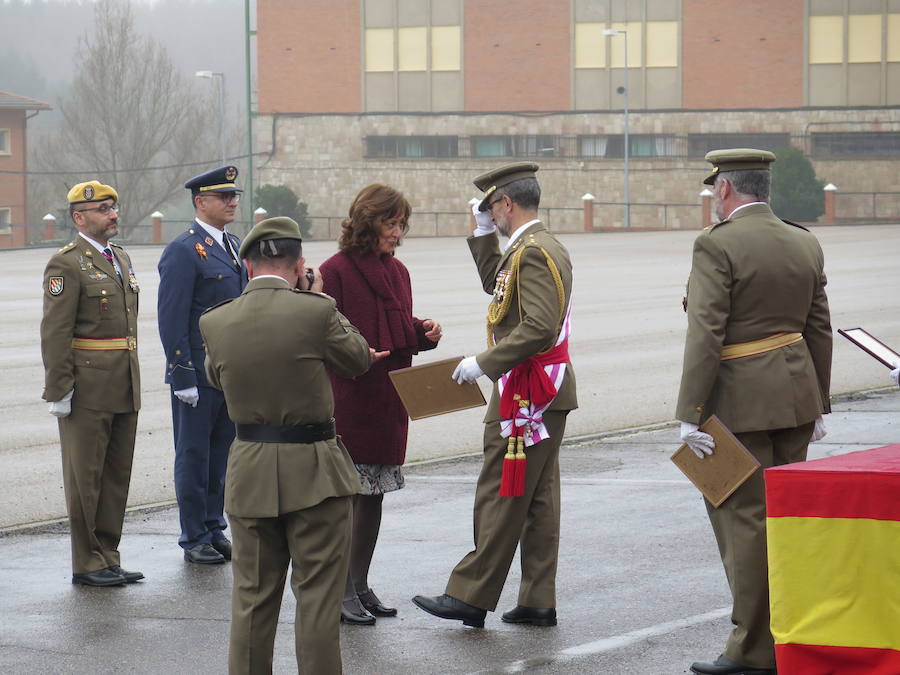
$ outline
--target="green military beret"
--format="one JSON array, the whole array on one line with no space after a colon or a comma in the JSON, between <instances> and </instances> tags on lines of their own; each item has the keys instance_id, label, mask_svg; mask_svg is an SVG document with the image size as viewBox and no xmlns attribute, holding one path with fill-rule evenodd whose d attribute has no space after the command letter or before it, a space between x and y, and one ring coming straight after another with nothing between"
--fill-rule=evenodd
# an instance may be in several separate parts
<instances>
[{"instance_id":1,"label":"green military beret","mask_svg":"<svg viewBox=\"0 0 900 675\"><path fill-rule=\"evenodd\" d=\"M119 201L118 195L115 189L110 186L102 184L96 180L80 183L72 187L67 194L67 199L70 204L93 202L102 201L108 199L112 199L117 202Z\"/></svg>"},{"instance_id":2,"label":"green military beret","mask_svg":"<svg viewBox=\"0 0 900 675\"><path fill-rule=\"evenodd\" d=\"M473 180L474 185L485 193L479 207L479 211L487 211L490 196L496 189L518 180L526 178L534 178L540 166L533 162L520 162L507 165L480 175Z\"/></svg>"},{"instance_id":3,"label":"green military beret","mask_svg":"<svg viewBox=\"0 0 900 675\"><path fill-rule=\"evenodd\" d=\"M702 183L713 186L716 177L719 173L738 170L763 169L769 169L769 164L775 160L776 156L771 152L763 150L743 148L727 149L709 151L704 158L714 166L712 172Z\"/></svg>"},{"instance_id":4,"label":"green military beret","mask_svg":"<svg viewBox=\"0 0 900 675\"><path fill-rule=\"evenodd\" d=\"M244 239L240 247L239 258L245 259L250 248L260 242L275 239L294 239L302 241L299 225L292 219L288 217L273 217L261 221L254 226Z\"/></svg>"}]
</instances>

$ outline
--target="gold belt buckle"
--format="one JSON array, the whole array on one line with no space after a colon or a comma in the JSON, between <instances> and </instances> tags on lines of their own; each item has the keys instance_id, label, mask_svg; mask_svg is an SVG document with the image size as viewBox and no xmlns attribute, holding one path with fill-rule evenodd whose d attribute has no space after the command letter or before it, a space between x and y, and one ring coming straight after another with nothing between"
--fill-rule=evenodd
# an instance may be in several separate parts
<instances>
[{"instance_id":1,"label":"gold belt buckle","mask_svg":"<svg viewBox=\"0 0 900 675\"><path fill-rule=\"evenodd\" d=\"M136 350L137 346L136 336L129 336L126 338L127 344L127 348L130 352Z\"/></svg>"}]
</instances>

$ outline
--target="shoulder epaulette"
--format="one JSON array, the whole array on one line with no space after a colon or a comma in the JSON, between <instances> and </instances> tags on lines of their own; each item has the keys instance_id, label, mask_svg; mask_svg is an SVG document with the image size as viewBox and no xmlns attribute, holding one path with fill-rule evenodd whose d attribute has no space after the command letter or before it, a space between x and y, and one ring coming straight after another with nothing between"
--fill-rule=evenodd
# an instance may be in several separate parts
<instances>
[{"instance_id":1,"label":"shoulder epaulette","mask_svg":"<svg viewBox=\"0 0 900 675\"><path fill-rule=\"evenodd\" d=\"M109 242L109 246L124 250L124 247L121 245L117 243L111 242Z\"/></svg>"},{"instance_id":2,"label":"shoulder epaulette","mask_svg":"<svg viewBox=\"0 0 900 675\"><path fill-rule=\"evenodd\" d=\"M713 231L716 228L722 225L732 222L729 218L721 221L711 224L703 228L703 231L708 233Z\"/></svg>"},{"instance_id":3,"label":"shoulder epaulette","mask_svg":"<svg viewBox=\"0 0 900 675\"><path fill-rule=\"evenodd\" d=\"M799 224L785 219L781 219L783 223L796 227L805 231L809 231L807 227L804 226Z\"/></svg>"},{"instance_id":4,"label":"shoulder epaulette","mask_svg":"<svg viewBox=\"0 0 900 675\"><path fill-rule=\"evenodd\" d=\"M325 299L332 300L331 296L321 292L315 291L306 290L294 288L293 291L297 293L304 294L310 296L319 297Z\"/></svg>"},{"instance_id":5,"label":"shoulder epaulette","mask_svg":"<svg viewBox=\"0 0 900 675\"><path fill-rule=\"evenodd\" d=\"M58 250L58 253L63 253L73 249L76 248L76 242L72 241L63 247Z\"/></svg>"},{"instance_id":6,"label":"shoulder epaulette","mask_svg":"<svg viewBox=\"0 0 900 675\"><path fill-rule=\"evenodd\" d=\"M201 315L208 313L233 301L236 298L229 298L218 303L204 310Z\"/></svg>"}]
</instances>

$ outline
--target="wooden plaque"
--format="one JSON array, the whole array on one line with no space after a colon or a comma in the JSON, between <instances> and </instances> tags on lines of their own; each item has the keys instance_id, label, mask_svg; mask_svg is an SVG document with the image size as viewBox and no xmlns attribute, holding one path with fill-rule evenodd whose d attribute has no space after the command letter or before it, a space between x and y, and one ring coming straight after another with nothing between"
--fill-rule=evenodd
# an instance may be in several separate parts
<instances>
[{"instance_id":1,"label":"wooden plaque","mask_svg":"<svg viewBox=\"0 0 900 675\"><path fill-rule=\"evenodd\" d=\"M700 430L713 436L716 444L713 454L702 459L698 458L687 444L683 444L670 458L715 508L719 506L760 467L760 463L714 414L700 426Z\"/></svg>"},{"instance_id":2,"label":"wooden plaque","mask_svg":"<svg viewBox=\"0 0 900 675\"><path fill-rule=\"evenodd\" d=\"M464 357L459 356L452 358L392 371L388 374L411 419L415 420L479 406L485 405L485 399L477 383L458 384L451 376L456 366Z\"/></svg>"}]
</instances>

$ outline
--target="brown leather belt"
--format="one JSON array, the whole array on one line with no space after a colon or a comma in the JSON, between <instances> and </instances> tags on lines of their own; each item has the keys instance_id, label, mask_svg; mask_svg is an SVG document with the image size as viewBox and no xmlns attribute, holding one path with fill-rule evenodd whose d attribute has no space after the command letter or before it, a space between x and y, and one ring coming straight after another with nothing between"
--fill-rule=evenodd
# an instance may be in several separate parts
<instances>
[{"instance_id":1,"label":"brown leather belt","mask_svg":"<svg viewBox=\"0 0 900 675\"><path fill-rule=\"evenodd\" d=\"M122 338L107 338L103 339L95 338L73 338L71 346L75 349L94 351L121 350L135 351L137 344L136 337L131 336Z\"/></svg>"},{"instance_id":2,"label":"brown leather belt","mask_svg":"<svg viewBox=\"0 0 900 675\"><path fill-rule=\"evenodd\" d=\"M270 443L302 443L307 444L331 439L336 436L335 421L332 417L328 422L291 426L268 425L258 424L236 424L236 434L238 439L242 441Z\"/></svg>"}]
</instances>

